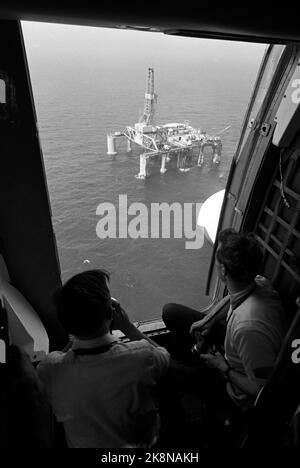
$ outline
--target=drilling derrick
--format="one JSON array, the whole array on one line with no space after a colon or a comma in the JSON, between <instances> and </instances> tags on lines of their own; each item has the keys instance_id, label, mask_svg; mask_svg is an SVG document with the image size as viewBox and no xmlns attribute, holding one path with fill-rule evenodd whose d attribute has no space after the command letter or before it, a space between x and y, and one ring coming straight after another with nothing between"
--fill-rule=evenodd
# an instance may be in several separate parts
<instances>
[{"instance_id":1,"label":"drilling derrick","mask_svg":"<svg viewBox=\"0 0 300 468\"><path fill-rule=\"evenodd\" d=\"M145 95L144 104L144 108L143 113L139 121L139 123L140 123L147 126L148 125L152 125L155 111L155 105L157 101L157 95L154 91L154 69L152 68L148 68L148 75Z\"/></svg>"}]
</instances>

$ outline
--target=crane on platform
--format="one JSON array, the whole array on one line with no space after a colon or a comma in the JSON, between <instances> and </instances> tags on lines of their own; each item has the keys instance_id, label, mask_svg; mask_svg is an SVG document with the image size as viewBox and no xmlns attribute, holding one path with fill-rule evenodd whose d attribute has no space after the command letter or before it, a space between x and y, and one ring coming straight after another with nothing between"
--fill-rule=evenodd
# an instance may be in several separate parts
<instances>
[{"instance_id":1,"label":"crane on platform","mask_svg":"<svg viewBox=\"0 0 300 468\"><path fill-rule=\"evenodd\" d=\"M155 106L157 102L157 95L154 90L154 68L149 66L144 101L144 109L139 121L132 126L127 126L122 132L118 131L107 135L107 154L112 155L116 155L115 140L120 137L125 137L127 140L127 151L131 152L133 142L145 150L140 155L140 170L136 177L143 179L148 176L147 165L147 161L152 158L157 156L161 158L161 163L160 172L163 173L167 171L167 164L174 158L176 158L177 168L181 171L188 171L196 151L197 165L200 166L204 163L204 149L209 146L212 150L212 163L218 165L221 159L222 145L220 135L230 128L229 126L222 130L216 135L213 136L192 127L187 120L182 123L169 123L162 125L154 125Z\"/></svg>"}]
</instances>

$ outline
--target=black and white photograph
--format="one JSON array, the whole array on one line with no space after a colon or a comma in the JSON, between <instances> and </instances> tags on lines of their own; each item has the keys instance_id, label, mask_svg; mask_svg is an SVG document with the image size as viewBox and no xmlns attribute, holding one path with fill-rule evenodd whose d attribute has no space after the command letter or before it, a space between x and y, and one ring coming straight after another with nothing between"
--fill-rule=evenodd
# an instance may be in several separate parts
<instances>
[{"instance_id":1,"label":"black and white photograph","mask_svg":"<svg viewBox=\"0 0 300 468\"><path fill-rule=\"evenodd\" d=\"M122 4L2 1L0 7L0 447L11 449L93 448L89 464L143 465L147 463L200 464L205 449L300 448L300 34L295 15L284 17L280 8L262 11L249 4L236 7L198 4Z\"/></svg>"}]
</instances>

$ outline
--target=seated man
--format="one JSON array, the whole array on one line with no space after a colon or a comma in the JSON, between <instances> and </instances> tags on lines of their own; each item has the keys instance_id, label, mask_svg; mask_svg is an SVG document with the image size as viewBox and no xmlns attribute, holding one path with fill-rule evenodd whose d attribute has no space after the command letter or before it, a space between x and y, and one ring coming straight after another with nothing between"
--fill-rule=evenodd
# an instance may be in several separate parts
<instances>
[{"instance_id":1,"label":"seated man","mask_svg":"<svg viewBox=\"0 0 300 468\"><path fill-rule=\"evenodd\" d=\"M215 398L221 388L228 403L233 404L232 408L248 409L254 402L261 388L264 384L274 365L286 332L286 327L283 310L277 293L265 279L257 276L262 260L262 253L256 240L252 235L239 234L232 229L224 229L219 235L216 257L218 273L221 280L226 284L230 298L224 298L221 302L211 313L205 316L198 311L175 304L166 304L163 311L163 319L166 325L180 344L180 338L189 333L195 340L199 340L198 351L195 345L199 360L203 364L199 370L200 379L199 384L205 398ZM226 319L223 337L223 346L216 348L213 344L216 339L220 340L220 327L219 322ZM209 345L206 350L203 346L209 339ZM229 311L225 306L229 299L230 303Z\"/></svg>"},{"instance_id":2,"label":"seated man","mask_svg":"<svg viewBox=\"0 0 300 468\"><path fill-rule=\"evenodd\" d=\"M131 323L126 313L116 301L112 300L108 286L108 274L100 270L91 270L77 274L68 281L56 295L56 304L58 317L66 331L75 337L72 346L66 351L53 351L38 365L38 374L45 386L47 395L57 420L63 424L68 446L75 448L103 448L150 447L157 441L160 425L160 420L152 390L169 365L169 355L167 351L145 336ZM111 334L112 328L122 331L130 341L121 341Z\"/></svg>"}]
</instances>

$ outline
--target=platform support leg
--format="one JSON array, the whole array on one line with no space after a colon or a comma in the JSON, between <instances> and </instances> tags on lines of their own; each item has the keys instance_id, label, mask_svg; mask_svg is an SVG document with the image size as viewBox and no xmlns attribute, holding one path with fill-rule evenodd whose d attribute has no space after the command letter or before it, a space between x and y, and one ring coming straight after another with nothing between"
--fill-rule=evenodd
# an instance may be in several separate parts
<instances>
[{"instance_id":1,"label":"platform support leg","mask_svg":"<svg viewBox=\"0 0 300 468\"><path fill-rule=\"evenodd\" d=\"M204 161L204 156L203 149L201 146L200 149L198 159L197 165L199 166L203 166L202 165Z\"/></svg>"},{"instance_id":2,"label":"platform support leg","mask_svg":"<svg viewBox=\"0 0 300 468\"><path fill-rule=\"evenodd\" d=\"M219 152L214 152L213 159L213 163L217 165L220 164L220 156Z\"/></svg>"},{"instance_id":3,"label":"platform support leg","mask_svg":"<svg viewBox=\"0 0 300 468\"><path fill-rule=\"evenodd\" d=\"M222 145L221 143L217 143L214 147L213 163L217 165L220 164L221 159Z\"/></svg>"},{"instance_id":4,"label":"platform support leg","mask_svg":"<svg viewBox=\"0 0 300 468\"><path fill-rule=\"evenodd\" d=\"M131 142L128 138L127 140L127 153L130 153L132 150Z\"/></svg>"},{"instance_id":5,"label":"platform support leg","mask_svg":"<svg viewBox=\"0 0 300 468\"><path fill-rule=\"evenodd\" d=\"M140 171L138 175L137 174L137 178L141 179L145 179L147 174L147 160L143 153L142 155L141 153L140 158Z\"/></svg>"},{"instance_id":6,"label":"platform support leg","mask_svg":"<svg viewBox=\"0 0 300 468\"><path fill-rule=\"evenodd\" d=\"M107 154L110 155L116 155L117 153L115 147L115 138L114 136L110 134L111 135L107 135Z\"/></svg>"},{"instance_id":7,"label":"platform support leg","mask_svg":"<svg viewBox=\"0 0 300 468\"><path fill-rule=\"evenodd\" d=\"M166 168L166 156L164 153L161 158L161 166L160 171L161 173L165 173L167 169Z\"/></svg>"}]
</instances>

